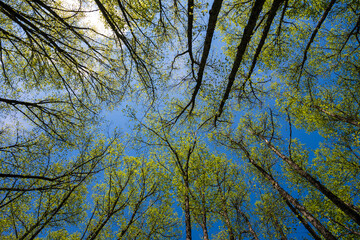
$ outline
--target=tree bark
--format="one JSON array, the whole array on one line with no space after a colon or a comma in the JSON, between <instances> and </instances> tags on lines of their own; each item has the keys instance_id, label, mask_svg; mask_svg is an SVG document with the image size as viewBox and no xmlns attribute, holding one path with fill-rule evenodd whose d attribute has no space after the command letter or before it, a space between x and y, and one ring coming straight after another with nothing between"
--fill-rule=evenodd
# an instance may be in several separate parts
<instances>
[{"instance_id":1,"label":"tree bark","mask_svg":"<svg viewBox=\"0 0 360 240\"><path fill-rule=\"evenodd\" d=\"M284 200L288 200L309 222L326 238L324 239L332 240L336 240L336 238L322 225L320 221L315 218L312 214L295 199L288 193L274 180L272 176L265 171L261 166L257 165L257 164L253 159L249 159L252 164L260 171L262 175L270 181L274 188L278 191L280 195Z\"/></svg>"},{"instance_id":2,"label":"tree bark","mask_svg":"<svg viewBox=\"0 0 360 240\"><path fill-rule=\"evenodd\" d=\"M238 145L245 154L251 164L267 179L268 179L273 186L275 190L277 190L280 195L284 200L289 202L293 206L316 228L322 235L325 239L330 240L336 240L336 237L329 231L328 231L326 227L322 225L320 221L316 218L303 206L294 198L281 187L277 181L264 169L259 165L257 163L251 156L250 154L244 146L238 144Z\"/></svg>"},{"instance_id":3,"label":"tree bark","mask_svg":"<svg viewBox=\"0 0 360 240\"><path fill-rule=\"evenodd\" d=\"M204 240L209 240L207 225L206 207L206 203L204 194L202 194L202 218L201 223L202 221L201 225L203 230L203 234Z\"/></svg>"},{"instance_id":4,"label":"tree bark","mask_svg":"<svg viewBox=\"0 0 360 240\"><path fill-rule=\"evenodd\" d=\"M311 227L307 222L298 212L291 204L290 202L286 200L287 201L285 201L288 206L290 209L300 221L309 232L315 240L321 240L321 239Z\"/></svg>"},{"instance_id":5,"label":"tree bark","mask_svg":"<svg viewBox=\"0 0 360 240\"><path fill-rule=\"evenodd\" d=\"M272 151L289 165L293 169L301 176L305 179L313 186L322 193L339 208L348 216L354 220L359 226L360 224L360 215L353 208L343 201L323 185L311 175L304 170L296 163L290 158L284 155L271 144L268 140L261 136L261 137Z\"/></svg>"},{"instance_id":6,"label":"tree bark","mask_svg":"<svg viewBox=\"0 0 360 240\"><path fill-rule=\"evenodd\" d=\"M226 206L224 206L223 212L222 216L223 215L225 219L225 225L227 226L229 235L229 240L235 240L235 238L232 226L230 220Z\"/></svg>"},{"instance_id":7,"label":"tree bark","mask_svg":"<svg viewBox=\"0 0 360 240\"><path fill-rule=\"evenodd\" d=\"M190 206L190 202L189 195L188 192L185 196L185 201L184 206L185 210L185 216L186 234L186 240L190 240L192 239L191 232L191 221Z\"/></svg>"},{"instance_id":8,"label":"tree bark","mask_svg":"<svg viewBox=\"0 0 360 240\"><path fill-rule=\"evenodd\" d=\"M225 198L223 194L223 192L219 184L218 189L219 193L221 194L222 202L222 211L220 213L225 219L225 225L227 226L229 235L229 240L235 240L235 237L231 223L228 212Z\"/></svg>"},{"instance_id":9,"label":"tree bark","mask_svg":"<svg viewBox=\"0 0 360 240\"><path fill-rule=\"evenodd\" d=\"M265 0L256 0L251 10L250 16L246 26L245 26L241 41L237 48L237 51L233 66L228 79L228 83L220 104L218 112L214 119L214 124L216 125L217 120L221 115L223 111L224 106L230 94L233 85L244 54L253 34L254 29L256 25L257 20L259 17L263 7Z\"/></svg>"},{"instance_id":10,"label":"tree bark","mask_svg":"<svg viewBox=\"0 0 360 240\"><path fill-rule=\"evenodd\" d=\"M279 232L281 237L280 239L283 240L287 240L287 238L284 232L283 231L281 226L277 218L275 216L274 221L275 229Z\"/></svg>"},{"instance_id":11,"label":"tree bark","mask_svg":"<svg viewBox=\"0 0 360 240\"><path fill-rule=\"evenodd\" d=\"M242 216L245 220L248 226L249 231L253 236L255 240L259 240L259 239L256 233L252 227L252 226L248 218L245 213L241 212L243 211L238 210L238 211Z\"/></svg>"}]
</instances>

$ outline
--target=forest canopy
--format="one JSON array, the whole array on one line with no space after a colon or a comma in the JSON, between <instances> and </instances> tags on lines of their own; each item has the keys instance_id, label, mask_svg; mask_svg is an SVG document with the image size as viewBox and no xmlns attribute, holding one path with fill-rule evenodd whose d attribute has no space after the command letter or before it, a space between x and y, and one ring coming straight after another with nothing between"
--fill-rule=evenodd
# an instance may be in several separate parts
<instances>
[{"instance_id":1,"label":"forest canopy","mask_svg":"<svg viewBox=\"0 0 360 240\"><path fill-rule=\"evenodd\" d=\"M147 0L0 0L0 79L3 86L0 91L0 239L255 239L360 239L360 2L356 0L215 0L211 1Z\"/></svg>"}]
</instances>

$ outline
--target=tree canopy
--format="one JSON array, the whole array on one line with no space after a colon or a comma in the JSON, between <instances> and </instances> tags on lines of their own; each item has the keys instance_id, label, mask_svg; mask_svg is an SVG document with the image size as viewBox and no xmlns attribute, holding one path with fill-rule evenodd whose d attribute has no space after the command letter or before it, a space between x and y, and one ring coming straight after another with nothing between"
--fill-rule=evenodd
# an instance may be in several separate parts
<instances>
[{"instance_id":1,"label":"tree canopy","mask_svg":"<svg viewBox=\"0 0 360 240\"><path fill-rule=\"evenodd\" d=\"M356 0L215 0L211 1L93 0L0 0L0 79L3 86L0 91L0 239L188 239L355 239L360 237L360 2ZM122 112L120 117L112 117L114 110ZM122 130L119 124L125 122L128 126Z\"/></svg>"}]
</instances>

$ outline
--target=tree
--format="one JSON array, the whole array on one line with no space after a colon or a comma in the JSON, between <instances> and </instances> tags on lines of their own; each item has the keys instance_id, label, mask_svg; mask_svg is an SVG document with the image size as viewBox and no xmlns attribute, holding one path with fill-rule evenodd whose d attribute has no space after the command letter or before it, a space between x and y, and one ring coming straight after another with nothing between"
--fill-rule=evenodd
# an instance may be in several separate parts
<instances>
[{"instance_id":1,"label":"tree","mask_svg":"<svg viewBox=\"0 0 360 240\"><path fill-rule=\"evenodd\" d=\"M48 231L51 229L62 228L67 225L71 226L85 217L84 213L86 209L85 198L87 191L86 187L95 174L102 171L104 159L109 157L109 151L113 150L111 144L100 139L94 145L90 137L87 142L83 142L84 138L71 149L62 141L54 141L54 139L42 135L41 141L35 145L22 147L12 154L3 155L1 169L1 204L0 209L3 218L2 227L2 234L5 238L12 239L16 238L23 239L35 238L42 232Z\"/></svg>"},{"instance_id":2,"label":"tree","mask_svg":"<svg viewBox=\"0 0 360 240\"><path fill-rule=\"evenodd\" d=\"M108 238L169 239L183 236L176 227L180 221L173 212L180 211L173 203L178 203L184 214L184 235L190 240L199 228L204 239L270 238L289 238L304 227L314 239L353 239L360 235L359 184L359 59L360 3L353 0L311 0L195 1L79 0L72 5L62 1L33 0L29 1L0 1L0 56L2 88L0 94L1 127L0 132L0 215L1 237L10 239L59 238ZM121 106L123 99L127 104L125 111L135 108L133 132L127 140L104 124L104 113ZM98 12L107 31L102 33L85 21L90 12ZM318 139L316 143L303 137L306 130ZM106 138L98 132L109 132Z\"/></svg>"},{"instance_id":3,"label":"tree","mask_svg":"<svg viewBox=\"0 0 360 240\"><path fill-rule=\"evenodd\" d=\"M275 178L271 172L271 166L273 164L269 158L270 156L266 148L263 155L262 152L264 151L254 151L257 147L250 147L245 143L241 135L239 140L236 140L231 137L231 135L224 135L225 139L222 143L231 142L226 146L228 146L237 150L243 155L262 177L268 181L277 192L283 201L287 202L295 208L299 212L303 215L305 219L313 225L321 234L324 238L329 239L336 239L336 237L306 208L293 197L289 192L285 190Z\"/></svg>"},{"instance_id":4,"label":"tree","mask_svg":"<svg viewBox=\"0 0 360 240\"><path fill-rule=\"evenodd\" d=\"M172 127L162 120L164 118L162 114L158 112L152 112L148 114L146 123L142 122L133 115L132 116L136 121L138 125L138 131L142 133L137 135L143 136L135 140L141 145L150 151L151 158L158 162L158 167L163 169L166 174L168 184L173 188L171 197L176 199L183 212L184 216L185 230L187 239L193 239L194 226L198 226L201 230L204 239L210 239L209 230L214 224L223 226L226 229L215 236L221 239L227 237L230 239L235 239L247 234L257 236L253 228L249 219L241 209L245 207L249 202L248 193L240 168L227 159L225 155L219 155L209 149L203 141L203 136L198 134L196 130L191 128L197 124L187 125L182 125L180 128ZM242 218L246 218L246 225L242 224ZM170 110L164 109L165 114Z\"/></svg>"},{"instance_id":5,"label":"tree","mask_svg":"<svg viewBox=\"0 0 360 240\"><path fill-rule=\"evenodd\" d=\"M57 125L68 126L67 132L72 132L73 128L92 118L94 113L98 112L100 102L111 102L116 103L124 90L118 87L122 85L120 78L120 65L114 64L110 55L104 56L111 48L111 42L101 44L97 43L98 34L94 33L94 30L77 24L81 19L82 11L69 10L58 4L41 1L26 1L22 3L16 1L6 2L0 2L1 10L1 19L5 27L1 29L1 51L2 77L4 84L0 101L2 105L2 111L16 112L23 115L35 125L48 133L61 138L61 133L57 133Z\"/></svg>"},{"instance_id":6,"label":"tree","mask_svg":"<svg viewBox=\"0 0 360 240\"><path fill-rule=\"evenodd\" d=\"M123 92L122 83L119 79L119 67L111 61L112 57L106 53L112 45L110 41L99 44L98 39L100 35L91 28L77 24L81 19L82 11L66 9L60 3L40 1L0 1L1 20L3 24L1 30L1 79L3 83L0 100L0 110L2 118L0 167L1 195L2 237L10 239L32 239L47 232L51 236L66 234L67 231L54 232L55 229L71 226L84 219L86 207L85 200L88 185L93 177L104 169L104 163L114 142L113 138L105 140L93 133L100 130L92 125L98 122L100 109L107 103L117 103ZM75 237L76 233L68 235Z\"/></svg>"},{"instance_id":7,"label":"tree","mask_svg":"<svg viewBox=\"0 0 360 240\"><path fill-rule=\"evenodd\" d=\"M165 154L155 155L155 159L163 159L166 161L161 161L158 165L165 167L166 170L170 171L170 175L173 179L171 184L175 186L175 194L180 203L180 205L183 209L185 217L186 239L191 240L192 238L192 226L191 191L191 186L193 183L193 156L194 152L197 147L197 138L194 132L188 132L183 134L176 132L180 134L178 138L166 129L166 126L161 126L161 117L156 116L152 119L148 116L150 127L141 122L138 123L140 128L144 128L145 136L150 140L144 140L140 139L139 141L144 142L148 145L153 146L159 146L159 150L165 152ZM205 217L202 227L206 229L206 222ZM204 231L206 235L206 230Z\"/></svg>"},{"instance_id":8,"label":"tree","mask_svg":"<svg viewBox=\"0 0 360 240\"><path fill-rule=\"evenodd\" d=\"M161 175L157 165L150 161L144 159L131 157L124 157L123 159L111 162L112 166L105 171L105 182L96 185L93 195L95 205L83 236L87 236L86 239L105 239L114 236L119 239L151 239L178 238L178 233L176 229L177 219L171 207L171 200L167 198L162 181Z\"/></svg>"}]
</instances>

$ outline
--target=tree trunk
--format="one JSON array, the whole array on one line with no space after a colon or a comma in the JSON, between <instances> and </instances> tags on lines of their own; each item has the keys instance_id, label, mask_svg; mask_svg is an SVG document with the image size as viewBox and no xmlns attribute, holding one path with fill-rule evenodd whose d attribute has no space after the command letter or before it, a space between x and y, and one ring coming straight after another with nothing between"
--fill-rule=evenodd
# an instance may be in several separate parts
<instances>
[{"instance_id":1,"label":"tree trunk","mask_svg":"<svg viewBox=\"0 0 360 240\"><path fill-rule=\"evenodd\" d=\"M204 194L202 194L202 217L201 221L202 221L201 225L203 230L203 234L204 240L209 240L208 232L207 227L206 207L206 203Z\"/></svg>"},{"instance_id":2,"label":"tree trunk","mask_svg":"<svg viewBox=\"0 0 360 240\"><path fill-rule=\"evenodd\" d=\"M283 231L281 226L277 218L275 217L274 216L274 221L275 229L279 232L281 237L280 239L283 240L287 240L287 238Z\"/></svg>"},{"instance_id":3,"label":"tree trunk","mask_svg":"<svg viewBox=\"0 0 360 240\"><path fill-rule=\"evenodd\" d=\"M235 240L235 237L231 223L228 212L225 197L222 190L219 181L218 183L218 190L221 195L222 209L220 212L220 213L225 219L225 225L227 226L229 235L229 240Z\"/></svg>"},{"instance_id":4,"label":"tree trunk","mask_svg":"<svg viewBox=\"0 0 360 240\"><path fill-rule=\"evenodd\" d=\"M235 240L235 238L234 234L230 220L226 206L224 206L223 212L222 216L223 215L225 219L225 223L228 229L229 236L229 240Z\"/></svg>"},{"instance_id":5,"label":"tree trunk","mask_svg":"<svg viewBox=\"0 0 360 240\"><path fill-rule=\"evenodd\" d=\"M186 191L184 207L185 209L185 216L186 234L186 240L190 240L192 239L191 232L191 222L190 205L190 200L188 190L188 184L189 183L185 182L186 186Z\"/></svg>"},{"instance_id":6,"label":"tree trunk","mask_svg":"<svg viewBox=\"0 0 360 240\"><path fill-rule=\"evenodd\" d=\"M339 208L348 216L354 220L359 226L360 224L360 216L351 206L347 204L334 194L317 180L304 170L296 163L291 159L284 155L273 146L268 140L261 136L261 137L272 151L287 163L293 169L301 176L305 179L313 186L322 193Z\"/></svg>"},{"instance_id":7,"label":"tree trunk","mask_svg":"<svg viewBox=\"0 0 360 240\"><path fill-rule=\"evenodd\" d=\"M282 198L286 201L289 201L310 223L323 235L325 239L330 240L336 240L335 236L323 226L319 220L317 219L303 206L294 198L282 188L274 178L264 169L259 165L258 165L254 159L252 159L250 154L244 146L240 145L239 144L240 147L246 155L250 163L257 168L260 173L267 179L268 179L273 186L279 193Z\"/></svg>"},{"instance_id":8,"label":"tree trunk","mask_svg":"<svg viewBox=\"0 0 360 240\"><path fill-rule=\"evenodd\" d=\"M203 220L202 224L201 224L203 232L203 236L204 240L209 240L208 232L206 224L206 219L205 221Z\"/></svg>"},{"instance_id":9,"label":"tree trunk","mask_svg":"<svg viewBox=\"0 0 360 240\"><path fill-rule=\"evenodd\" d=\"M291 204L290 202L286 200L287 201L285 201L288 206L290 209L300 221L309 232L315 240L321 240L321 239L311 227L307 222L297 211Z\"/></svg>"},{"instance_id":10,"label":"tree trunk","mask_svg":"<svg viewBox=\"0 0 360 240\"><path fill-rule=\"evenodd\" d=\"M248 218L245 213L244 213L238 209L237 210L242 216L245 220L248 226L249 231L253 236L255 240L259 240L259 239L256 233L252 227L250 222Z\"/></svg>"}]
</instances>

